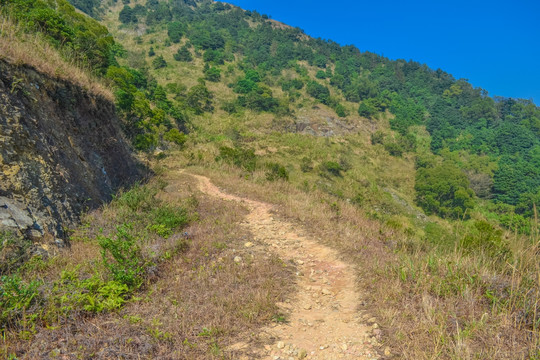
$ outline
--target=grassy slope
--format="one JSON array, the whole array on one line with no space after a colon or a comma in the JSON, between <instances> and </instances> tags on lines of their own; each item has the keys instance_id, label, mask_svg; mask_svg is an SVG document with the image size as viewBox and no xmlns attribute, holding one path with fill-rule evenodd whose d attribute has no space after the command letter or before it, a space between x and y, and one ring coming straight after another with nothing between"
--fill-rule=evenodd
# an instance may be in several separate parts
<instances>
[{"instance_id":1,"label":"grassy slope","mask_svg":"<svg viewBox=\"0 0 540 360\"><path fill-rule=\"evenodd\" d=\"M537 237L523 238L508 232L502 235L512 252L512 263L504 263L481 250L467 251L454 244L468 235L463 225L447 222L435 217L426 218L414 204L414 158L407 156L400 158L388 155L382 146L370 144L370 134L379 129L392 136L386 117L372 123L355 115L347 117L348 122L356 125L357 131L347 135L324 138L282 131L292 123L292 119L244 111L232 117L216 107L215 113L192 117L193 131L185 151L173 158L210 176L224 188L283 205L281 216L292 217L308 225L321 240L341 250L359 269L358 280L372 308L383 321L386 342L403 358L534 358L538 342L538 328L530 322L538 308L538 278ZM199 55L192 64L178 63L171 57L180 45L164 46L166 32L163 28L141 36L142 41L137 44L124 27L116 23L118 8L106 17L106 22L117 38L135 53L146 54L152 45L158 55L163 54L169 65L166 69L150 71L162 85L172 82L179 82L190 87L202 76L203 63ZM277 162L285 166L291 175L288 183L268 183L263 169L248 174L215 160L222 145L248 147L255 150L260 163ZM224 79L219 83L206 82L215 96L215 104L234 99L234 93L223 84L233 82L240 74L236 66L221 66ZM302 90L302 97L296 102L296 113L315 118L322 112L333 112L323 105L314 103ZM318 167L324 162L344 160L351 168L341 177L330 176ZM422 127L416 131L421 142L419 153L429 150L429 137ZM303 158L308 158L313 170L303 172L300 165ZM281 96L281 89L271 85L275 97ZM351 113L355 114L353 106L342 101ZM314 77L315 69L308 66L310 75ZM284 77L295 75L284 71ZM351 206L351 200L361 206ZM127 63L134 63L128 56Z\"/></svg>"},{"instance_id":2,"label":"grassy slope","mask_svg":"<svg viewBox=\"0 0 540 360\"><path fill-rule=\"evenodd\" d=\"M363 308L376 315L383 329L381 341L390 346L396 358L435 359L533 358L539 345L538 330L529 323L539 302L538 238L524 239L509 233L503 235L513 252L512 263L501 262L482 252L465 252L456 245L460 224L452 224L433 217L425 220L414 204L414 163L411 157L392 157L379 145L371 145L370 135L379 128L391 136L386 118L372 122L354 115L345 120L357 126L354 133L327 138L282 131L293 122L291 118L247 111L231 116L219 109L219 103L233 98L234 94L226 85L241 74L235 66L229 74L224 65L224 82L207 84L217 98L215 113L191 117L193 131L184 151L171 154L156 170L169 185L159 186L159 176L150 186L162 188L161 197L197 212L200 218L184 231L194 235L179 256L166 256L167 247L162 248L163 261L143 288L119 311L95 315L80 311L52 322L40 319L31 330L24 325L7 334L3 348L4 354L17 353L24 358L61 355L118 357L120 353L133 357L218 358L224 348L277 315L274 302L284 299L292 273L276 259L259 256L247 268L238 268L232 260L252 234L245 234L238 224L244 211L239 206L200 196L190 178L176 173L180 167L211 176L214 182L227 190L278 204L279 215L305 224L320 241L338 249L357 269L359 287L365 295ZM111 232L122 216L119 205L114 204L90 216L88 223L74 234L73 251L44 262L37 260L25 268L24 275L50 284L59 279L62 271L80 265L83 276L91 276L100 257L96 236L101 228ZM151 72L163 86L174 81L192 87L202 75L203 61L197 56L193 64L177 63L171 57L179 45L167 48L160 43L166 38L166 30L141 35L142 43L138 45L130 28L119 28L116 20L122 4L118 3L105 18L105 23L129 52L126 62L133 66L151 62L145 55L151 46L168 61L169 67ZM215 160L221 145L249 147L257 151L259 163L277 162L289 169L290 181L267 182L264 166L250 174ZM313 118L333 111L309 99L303 89L297 112ZM341 178L330 175L319 167L323 162L341 160L351 165ZM244 286L226 297L222 296L239 278ZM304 157L310 159L312 170L302 171L300 165ZM143 250L150 252L161 239L154 237ZM438 225L436 231L426 232L427 222ZM423 140L429 141L423 129L417 129ZM345 104L351 113L355 114L353 104ZM282 89L272 86L275 97ZM433 243L445 239L449 246ZM171 239L180 239L178 231Z\"/></svg>"},{"instance_id":3,"label":"grassy slope","mask_svg":"<svg viewBox=\"0 0 540 360\"><path fill-rule=\"evenodd\" d=\"M70 81L78 85L94 94L102 96L112 101L114 100L111 90L97 79L91 76L89 71L81 68L74 63L67 61L59 54L57 50L46 41L43 36L38 33L27 33L18 25L13 22L0 13L0 58L15 64L32 66L38 71L53 77Z\"/></svg>"}]
</instances>

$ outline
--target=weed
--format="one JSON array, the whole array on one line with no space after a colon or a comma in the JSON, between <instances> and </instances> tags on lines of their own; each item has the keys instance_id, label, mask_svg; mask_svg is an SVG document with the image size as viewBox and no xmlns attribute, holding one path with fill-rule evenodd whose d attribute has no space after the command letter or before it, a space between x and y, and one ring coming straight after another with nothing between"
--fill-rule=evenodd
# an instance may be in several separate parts
<instances>
[{"instance_id":1,"label":"weed","mask_svg":"<svg viewBox=\"0 0 540 360\"><path fill-rule=\"evenodd\" d=\"M327 162L323 162L320 166L320 168L323 173L327 173L334 176L341 177L342 175L343 168L341 166L338 162L330 161L325 161Z\"/></svg>"},{"instance_id":2,"label":"weed","mask_svg":"<svg viewBox=\"0 0 540 360\"><path fill-rule=\"evenodd\" d=\"M216 159L216 161L223 161L241 168L246 171L251 172L255 171L257 163L256 155L252 149L234 148L224 147L219 148L220 154Z\"/></svg>"},{"instance_id":3,"label":"weed","mask_svg":"<svg viewBox=\"0 0 540 360\"><path fill-rule=\"evenodd\" d=\"M289 179L289 174L286 168L283 166L277 163L267 163L266 166L267 169L265 175L266 173L266 178L268 181L272 181L283 180L288 181Z\"/></svg>"},{"instance_id":4,"label":"weed","mask_svg":"<svg viewBox=\"0 0 540 360\"><path fill-rule=\"evenodd\" d=\"M138 211L148 211L152 209L156 202L155 197L157 193L157 189L148 186L136 185L127 191L122 193L119 197L116 198L116 205L122 207L126 207L130 210L135 212Z\"/></svg>"},{"instance_id":5,"label":"weed","mask_svg":"<svg viewBox=\"0 0 540 360\"><path fill-rule=\"evenodd\" d=\"M187 224L188 220L187 212L184 208L171 206L167 205L163 205L152 210L150 214L151 223L148 227L149 230L153 231L160 236L164 238L170 237L174 231L174 230Z\"/></svg>"},{"instance_id":6,"label":"weed","mask_svg":"<svg viewBox=\"0 0 540 360\"><path fill-rule=\"evenodd\" d=\"M102 250L102 256L103 262L106 267L111 273L114 280L126 285L131 289L137 288L142 284L146 266L151 265L143 259L140 246L136 238L131 234L132 226L128 225L122 225L117 228L117 233L113 236L99 236L98 240Z\"/></svg>"},{"instance_id":7,"label":"weed","mask_svg":"<svg viewBox=\"0 0 540 360\"><path fill-rule=\"evenodd\" d=\"M29 258L28 250L31 245L31 242L24 239L11 232L0 232L0 274L8 274L14 271Z\"/></svg>"},{"instance_id":8,"label":"weed","mask_svg":"<svg viewBox=\"0 0 540 360\"><path fill-rule=\"evenodd\" d=\"M16 275L10 276L1 276L0 281L0 326L4 328L9 325L12 325L26 313L30 311L31 306L39 301L39 295L38 288L39 284L36 280L29 283L24 283L20 277Z\"/></svg>"}]
</instances>

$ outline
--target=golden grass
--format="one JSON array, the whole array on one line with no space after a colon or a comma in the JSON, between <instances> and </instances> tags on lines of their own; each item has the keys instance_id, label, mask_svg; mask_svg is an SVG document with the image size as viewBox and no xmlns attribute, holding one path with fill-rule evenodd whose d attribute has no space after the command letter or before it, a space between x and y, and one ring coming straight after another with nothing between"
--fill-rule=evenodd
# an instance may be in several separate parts
<instances>
[{"instance_id":1,"label":"golden grass","mask_svg":"<svg viewBox=\"0 0 540 360\"><path fill-rule=\"evenodd\" d=\"M17 65L25 65L33 67L38 71L47 75L53 78L71 82L85 89L89 92L96 95L104 97L110 101L114 101L113 95L110 89L96 79L91 76L89 71L78 64L65 60L56 49L47 42L40 33L29 34L24 31L22 27L13 22L0 13L0 58Z\"/></svg>"}]
</instances>

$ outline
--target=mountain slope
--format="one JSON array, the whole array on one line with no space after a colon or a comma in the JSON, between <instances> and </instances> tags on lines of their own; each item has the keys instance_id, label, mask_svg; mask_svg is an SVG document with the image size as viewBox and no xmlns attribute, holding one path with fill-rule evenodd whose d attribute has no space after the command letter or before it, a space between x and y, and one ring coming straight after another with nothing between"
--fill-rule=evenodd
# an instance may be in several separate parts
<instances>
[{"instance_id":1,"label":"mountain slope","mask_svg":"<svg viewBox=\"0 0 540 360\"><path fill-rule=\"evenodd\" d=\"M412 61L393 61L327 40L313 39L302 32L260 14L217 2L184 0L103 2L100 9L94 1L76 1L80 9L93 9L106 28L74 11L63 1L2 0L20 21L56 18L30 30L41 32L66 57L75 56L112 87L123 130L157 174L148 185L134 187L95 213L72 236L73 252L45 261L36 257L2 281L24 296L1 293L5 310L0 318L9 338L7 351L22 357L55 356L102 357L235 358L277 349L276 337L253 336L266 326L274 327L296 317L280 304L306 292L295 286L294 276L306 276L301 265L273 255L270 247L301 246L277 230L270 245L258 240L267 230L241 226L248 211L240 204L203 195L186 171L207 176L227 194L275 205L272 217L304 231L306 236L333 249L352 267L357 287L359 318L364 324L376 322L366 340L388 358L538 358L540 298L538 243L538 108L526 100L494 99L462 80ZM87 59L86 35L104 47ZM57 29L68 30L66 46L58 40Z\"/></svg>"}]
</instances>

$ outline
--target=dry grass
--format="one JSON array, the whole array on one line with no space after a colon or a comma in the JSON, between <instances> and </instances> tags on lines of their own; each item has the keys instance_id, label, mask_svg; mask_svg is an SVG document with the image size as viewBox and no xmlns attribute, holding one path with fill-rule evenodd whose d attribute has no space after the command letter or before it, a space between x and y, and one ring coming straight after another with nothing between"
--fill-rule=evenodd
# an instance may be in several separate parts
<instances>
[{"instance_id":1,"label":"dry grass","mask_svg":"<svg viewBox=\"0 0 540 360\"><path fill-rule=\"evenodd\" d=\"M16 24L4 16L0 14L0 58L17 65L24 65L33 67L38 71L51 77L71 82L80 86L93 94L104 97L112 102L114 99L111 90L90 75L90 72L79 64L66 61L54 47L49 44L40 33L35 33L31 34L24 31L22 27Z\"/></svg>"},{"instance_id":2,"label":"dry grass","mask_svg":"<svg viewBox=\"0 0 540 360\"><path fill-rule=\"evenodd\" d=\"M235 359L235 352L227 347L257 333L256 329L278 317L280 312L274 303L283 301L292 288L293 283L292 268L259 247L247 249L242 245L247 241L257 242L239 224L247 210L235 203L225 202L197 194L195 182L190 176L166 172L164 176L168 184L157 196L171 204L187 204L197 211L199 220L184 230L188 235L187 245L181 253L172 256L158 266L145 287L119 311L97 315L75 314L54 324L38 324L29 338L10 332L4 345L4 354L16 354L19 359L53 358L144 359ZM90 216L88 223L76 232L73 242L73 252L62 254L40 269L27 272L28 277L38 272L49 282L59 276L61 269L88 266L100 258L94 234L110 231L114 224L111 220L120 215L114 207L106 207ZM148 241L145 251L158 251L159 243ZM245 260L238 265L233 259L239 255ZM170 238L177 239L184 236L177 233ZM163 177L160 181L163 188Z\"/></svg>"}]
</instances>

